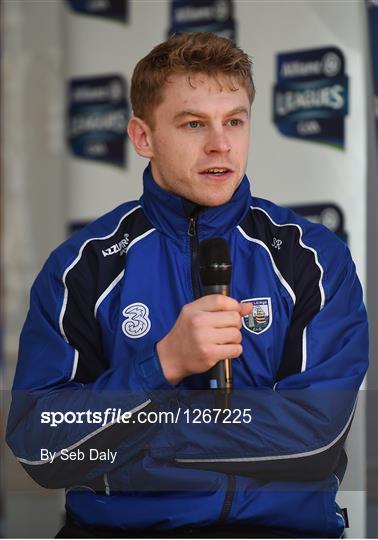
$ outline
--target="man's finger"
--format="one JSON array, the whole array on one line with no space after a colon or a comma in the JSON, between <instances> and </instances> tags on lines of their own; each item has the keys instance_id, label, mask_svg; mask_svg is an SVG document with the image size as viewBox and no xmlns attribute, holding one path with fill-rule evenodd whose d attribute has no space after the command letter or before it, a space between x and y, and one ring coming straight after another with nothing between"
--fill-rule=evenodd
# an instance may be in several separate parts
<instances>
[{"instance_id":1,"label":"man's finger","mask_svg":"<svg viewBox=\"0 0 378 540\"><path fill-rule=\"evenodd\" d=\"M216 358L218 358L218 361L223 359L230 358L237 358L242 354L243 350L242 345L240 344L226 344L224 345L218 345L216 348Z\"/></svg>"},{"instance_id":2,"label":"man's finger","mask_svg":"<svg viewBox=\"0 0 378 540\"><path fill-rule=\"evenodd\" d=\"M243 317L251 313L252 309L253 306L251 302L242 302L244 303L240 303L240 315Z\"/></svg>"},{"instance_id":3,"label":"man's finger","mask_svg":"<svg viewBox=\"0 0 378 540\"><path fill-rule=\"evenodd\" d=\"M216 344L220 345L231 344L240 344L242 340L242 336L240 330L234 327L229 328L216 329L212 335L214 336L213 338Z\"/></svg>"},{"instance_id":4,"label":"man's finger","mask_svg":"<svg viewBox=\"0 0 378 540\"><path fill-rule=\"evenodd\" d=\"M203 311L215 312L216 311L236 311L240 312L240 305L238 301L228 296L217 294L212 295L208 295L204 296L199 299L195 300L191 305L196 305L197 308Z\"/></svg>"},{"instance_id":5,"label":"man's finger","mask_svg":"<svg viewBox=\"0 0 378 540\"><path fill-rule=\"evenodd\" d=\"M219 329L233 327L241 329L242 323L241 314L237 311L221 311L219 312L208 312L206 315L206 322L213 328Z\"/></svg>"}]
</instances>

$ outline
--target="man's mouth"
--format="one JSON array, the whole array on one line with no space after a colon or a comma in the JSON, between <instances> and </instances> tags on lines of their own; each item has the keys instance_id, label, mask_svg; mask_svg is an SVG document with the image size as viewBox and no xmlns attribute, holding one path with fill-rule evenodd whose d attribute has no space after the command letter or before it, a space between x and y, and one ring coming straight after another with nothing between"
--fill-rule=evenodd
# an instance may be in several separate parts
<instances>
[{"instance_id":1,"label":"man's mouth","mask_svg":"<svg viewBox=\"0 0 378 540\"><path fill-rule=\"evenodd\" d=\"M228 173L232 172L231 170L227 168L217 167L212 167L214 168L209 168L201 172L201 174L207 174L215 176L221 176Z\"/></svg>"}]
</instances>

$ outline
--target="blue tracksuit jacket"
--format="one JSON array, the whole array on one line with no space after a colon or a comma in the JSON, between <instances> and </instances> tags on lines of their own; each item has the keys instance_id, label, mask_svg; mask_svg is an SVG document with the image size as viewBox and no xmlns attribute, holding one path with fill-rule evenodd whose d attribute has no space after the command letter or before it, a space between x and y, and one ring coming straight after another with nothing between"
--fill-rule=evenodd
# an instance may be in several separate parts
<instances>
[{"instance_id":1,"label":"blue tracksuit jacket","mask_svg":"<svg viewBox=\"0 0 378 540\"><path fill-rule=\"evenodd\" d=\"M343 447L355 409L358 391L367 368L368 345L367 324L361 289L348 248L323 226L312 224L291 211L252 196L246 176L230 201L223 206L201 209L158 187L147 167L144 177L144 193L140 200L124 204L82 229L52 253L32 287L30 308L22 333L6 441L29 474L43 486L67 488L67 508L77 524L132 529L151 527L163 530L190 524L202 526L239 523L280 528L298 536L339 537L345 521L334 499L347 462ZM201 294L197 263L198 243L209 237L223 237L229 242L232 264L231 297L253 302L252 314L243 319L243 356L233 360L234 391L230 404L229 423L210 421L203 411L215 407L214 392L208 391L208 374L192 375L173 388L164 378L154 345L168 333L183 307ZM122 423L108 416L106 422L96 423L72 415L87 411L102 413L111 408L129 413L130 422ZM63 422L53 427L47 415L56 412L69 413ZM145 421L162 411L174 414L174 421ZM95 459L109 450L117 452L115 461ZM49 462L41 452L42 448L56 454Z\"/></svg>"}]
</instances>

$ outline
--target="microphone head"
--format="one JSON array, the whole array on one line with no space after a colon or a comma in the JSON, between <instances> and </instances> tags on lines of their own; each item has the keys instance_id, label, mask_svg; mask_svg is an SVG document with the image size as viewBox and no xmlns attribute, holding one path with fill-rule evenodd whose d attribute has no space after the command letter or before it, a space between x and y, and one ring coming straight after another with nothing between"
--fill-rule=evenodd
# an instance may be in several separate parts
<instances>
[{"instance_id":1,"label":"microphone head","mask_svg":"<svg viewBox=\"0 0 378 540\"><path fill-rule=\"evenodd\" d=\"M204 286L215 285L229 285L231 278L231 271L232 267L228 243L224 238L212 238L201 241L199 248L199 258L200 274L201 280Z\"/></svg>"}]
</instances>

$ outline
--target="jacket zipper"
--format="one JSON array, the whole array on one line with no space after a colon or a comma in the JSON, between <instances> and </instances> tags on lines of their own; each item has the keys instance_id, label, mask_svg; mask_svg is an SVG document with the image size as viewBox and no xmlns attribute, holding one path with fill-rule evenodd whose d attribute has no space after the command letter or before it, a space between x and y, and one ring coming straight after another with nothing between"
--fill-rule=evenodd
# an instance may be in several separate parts
<instances>
[{"instance_id":1,"label":"jacket zipper","mask_svg":"<svg viewBox=\"0 0 378 540\"><path fill-rule=\"evenodd\" d=\"M191 279L194 298L197 299L201 297L201 292L199 280L198 258L199 246L197 231L198 211L190 217L189 222L188 234L190 238L190 249L191 271Z\"/></svg>"},{"instance_id":2,"label":"jacket zipper","mask_svg":"<svg viewBox=\"0 0 378 540\"><path fill-rule=\"evenodd\" d=\"M190 217L189 222L188 234L190 238L191 277L192 286L195 299L201 298L201 291L199 279L198 257L199 249L199 245L197 231L198 211ZM225 497L220 516L218 520L219 524L224 523L230 512L232 506L236 481L234 476L228 474L228 483Z\"/></svg>"},{"instance_id":3,"label":"jacket zipper","mask_svg":"<svg viewBox=\"0 0 378 540\"><path fill-rule=\"evenodd\" d=\"M223 505L220 516L218 520L218 524L221 524L225 522L230 512L232 506L235 489L236 481L235 477L232 475L228 475L228 482L227 489Z\"/></svg>"}]
</instances>

